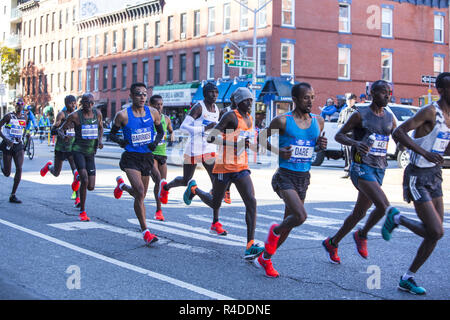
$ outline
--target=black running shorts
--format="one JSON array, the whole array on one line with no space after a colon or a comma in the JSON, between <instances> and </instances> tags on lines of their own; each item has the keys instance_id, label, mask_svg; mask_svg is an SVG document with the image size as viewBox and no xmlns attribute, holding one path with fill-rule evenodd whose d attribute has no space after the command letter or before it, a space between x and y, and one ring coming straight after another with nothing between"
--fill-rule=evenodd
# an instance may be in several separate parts
<instances>
[{"instance_id":1,"label":"black running shorts","mask_svg":"<svg viewBox=\"0 0 450 320\"><path fill-rule=\"evenodd\" d=\"M410 164L404 169L403 186L403 192L404 200L408 203L412 201L417 202L425 202L430 201L435 198L443 197L442 186L442 171L440 166L430 167L432 168L420 168Z\"/></svg>"},{"instance_id":2,"label":"black running shorts","mask_svg":"<svg viewBox=\"0 0 450 320\"><path fill-rule=\"evenodd\" d=\"M310 183L310 172L298 172L290 170L283 168L278 168L272 179L272 186L274 191L282 198L280 191L285 190L295 190L299 196L302 201L306 198L306 194L308 187Z\"/></svg>"},{"instance_id":3,"label":"black running shorts","mask_svg":"<svg viewBox=\"0 0 450 320\"><path fill-rule=\"evenodd\" d=\"M87 171L88 176L95 176L96 174L95 159L95 154L85 154L80 152L74 151L72 151L73 158L75 163L75 165L78 171L79 172L84 169Z\"/></svg>"},{"instance_id":4,"label":"black running shorts","mask_svg":"<svg viewBox=\"0 0 450 320\"><path fill-rule=\"evenodd\" d=\"M159 155L154 154L153 156L154 158L158 163L158 164L162 166L162 165L166 164L167 160L167 156Z\"/></svg>"},{"instance_id":5,"label":"black running shorts","mask_svg":"<svg viewBox=\"0 0 450 320\"><path fill-rule=\"evenodd\" d=\"M125 171L125 169L131 169L136 170L140 172L142 176L150 176L151 170L153 166L154 158L153 153L141 153L124 151L122 155L120 160L119 165L122 171Z\"/></svg>"},{"instance_id":6,"label":"black running shorts","mask_svg":"<svg viewBox=\"0 0 450 320\"><path fill-rule=\"evenodd\" d=\"M59 151L55 150L55 159L57 159L63 161L67 160L72 156L72 152L67 152Z\"/></svg>"}]
</instances>

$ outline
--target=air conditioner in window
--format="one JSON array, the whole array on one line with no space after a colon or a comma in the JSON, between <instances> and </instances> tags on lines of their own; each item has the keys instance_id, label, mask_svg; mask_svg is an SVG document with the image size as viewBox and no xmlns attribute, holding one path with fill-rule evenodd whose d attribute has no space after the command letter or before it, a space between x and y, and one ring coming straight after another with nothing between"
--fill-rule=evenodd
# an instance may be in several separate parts
<instances>
[{"instance_id":1,"label":"air conditioner in window","mask_svg":"<svg viewBox=\"0 0 450 320\"><path fill-rule=\"evenodd\" d=\"M117 47L112 47L112 51L111 49L112 53L116 53L117 51Z\"/></svg>"},{"instance_id":2,"label":"air conditioner in window","mask_svg":"<svg viewBox=\"0 0 450 320\"><path fill-rule=\"evenodd\" d=\"M180 34L180 38L182 39L186 39L186 32L185 34L184 32Z\"/></svg>"},{"instance_id":3,"label":"air conditioner in window","mask_svg":"<svg viewBox=\"0 0 450 320\"><path fill-rule=\"evenodd\" d=\"M147 49L148 47L148 42L144 42L143 47L144 45L144 49Z\"/></svg>"}]
</instances>

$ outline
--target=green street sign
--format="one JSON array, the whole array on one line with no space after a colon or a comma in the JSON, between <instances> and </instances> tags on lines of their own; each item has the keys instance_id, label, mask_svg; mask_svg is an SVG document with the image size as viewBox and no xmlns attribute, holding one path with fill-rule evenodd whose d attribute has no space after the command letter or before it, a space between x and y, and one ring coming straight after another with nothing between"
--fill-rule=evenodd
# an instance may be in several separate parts
<instances>
[{"instance_id":1,"label":"green street sign","mask_svg":"<svg viewBox=\"0 0 450 320\"><path fill-rule=\"evenodd\" d=\"M250 68L254 68L255 64L253 61L241 60L234 60L234 62L229 64L230 67Z\"/></svg>"}]
</instances>

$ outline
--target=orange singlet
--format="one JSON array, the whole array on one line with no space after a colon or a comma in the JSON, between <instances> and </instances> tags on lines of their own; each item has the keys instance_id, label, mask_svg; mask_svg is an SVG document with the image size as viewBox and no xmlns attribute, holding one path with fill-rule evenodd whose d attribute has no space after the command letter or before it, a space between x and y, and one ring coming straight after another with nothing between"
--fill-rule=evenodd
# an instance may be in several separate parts
<instances>
[{"instance_id":1,"label":"orange singlet","mask_svg":"<svg viewBox=\"0 0 450 320\"><path fill-rule=\"evenodd\" d=\"M215 163L213 170L213 173L232 173L239 172L245 170L249 170L248 161L248 155L246 149L241 153L238 156L235 149L233 146L223 146L219 146L218 157L217 155ZM249 128L242 116L237 109L234 111L237 117L238 121L238 125L236 130L227 129L226 133L222 133L223 140L229 141L236 142L241 139L245 139L247 137L251 137L253 120L249 114L251 125Z\"/></svg>"}]
</instances>

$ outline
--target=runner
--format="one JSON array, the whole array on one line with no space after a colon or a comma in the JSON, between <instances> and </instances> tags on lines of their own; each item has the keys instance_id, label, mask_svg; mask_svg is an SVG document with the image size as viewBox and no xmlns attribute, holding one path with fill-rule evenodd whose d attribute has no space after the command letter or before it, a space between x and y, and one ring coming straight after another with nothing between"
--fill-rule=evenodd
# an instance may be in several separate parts
<instances>
[{"instance_id":1,"label":"runner","mask_svg":"<svg viewBox=\"0 0 450 320\"><path fill-rule=\"evenodd\" d=\"M41 176L44 177L49 170L53 176L58 177L62 169L63 162L66 160L68 161L74 176L74 179L72 185L72 189L76 194L75 202L74 206L78 208L81 206L79 194L79 190L80 183L78 177L79 177L72 154L72 146L75 139L75 133L74 128L70 128L64 134L60 135L58 133L58 129L71 113L75 111L76 107L76 99L73 95L69 95L64 98L65 108L59 112L53 125L51 131L53 135L57 135L57 138L55 146L54 165L52 161L48 161L44 167L40 171Z\"/></svg>"},{"instance_id":2,"label":"runner","mask_svg":"<svg viewBox=\"0 0 450 320\"><path fill-rule=\"evenodd\" d=\"M5 177L10 177L12 165L12 160L14 160L15 172L12 191L9 198L9 202L16 203L23 203L16 196L17 189L21 180L23 162L24 160L24 156L23 133L25 129L27 121L27 116L25 115L23 110L24 106L24 102L22 98L19 97L15 105L15 111L6 114L0 121L0 136L3 140L0 144L0 163L2 172Z\"/></svg>"},{"instance_id":3,"label":"runner","mask_svg":"<svg viewBox=\"0 0 450 320\"><path fill-rule=\"evenodd\" d=\"M250 144L253 127L253 121L250 115L252 104L252 93L246 88L237 88L235 95L235 101L237 105L237 109L226 113L208 136L208 142L219 145L219 156L214 166L213 172L214 176L212 193L202 191L197 186L195 179L190 181L184 194L184 200L187 205L191 203L193 196L198 195L202 201L213 209L213 221L210 229L211 233L226 236L227 232L219 221L219 211L223 197L228 186L232 183L234 183L244 202L246 209L247 237L247 244L244 256L246 260L255 259L265 249L254 242L254 236L256 225L257 210L254 189L249 170L247 149L251 147L256 150L256 146Z\"/></svg>"},{"instance_id":4,"label":"runner","mask_svg":"<svg viewBox=\"0 0 450 320\"><path fill-rule=\"evenodd\" d=\"M279 224L272 224L266 240L264 253L255 260L256 265L263 268L268 277L278 277L279 273L273 268L271 258L288 236L292 229L301 225L308 218L304 205L307 189L310 182L310 170L314 149L326 149L327 139L320 135L324 127L324 119L316 114L310 114L314 97L314 91L309 83L298 83L292 87L291 94L295 107L293 111L288 112L273 119L268 128L264 129L260 136L267 140L272 134L279 134L279 149L273 146L267 141L259 141L264 147L266 143L268 150L279 155L279 167L272 179L272 186L274 190L285 203L285 211L284 220Z\"/></svg>"},{"instance_id":5,"label":"runner","mask_svg":"<svg viewBox=\"0 0 450 320\"><path fill-rule=\"evenodd\" d=\"M358 197L353 211L335 235L326 239L322 243L328 254L330 262L340 264L340 259L337 252L339 243L364 217L368 209L374 204L375 208L371 213L363 228L353 233L353 238L356 244L357 250L361 257L367 259L368 255L367 246L367 235L370 229L378 223L386 213L399 212L396 208L392 207L381 187L387 165L386 155L389 136L396 127L396 123L392 114L383 110L390 98L390 85L381 79L373 83L371 87L372 103L368 106L358 108L338 132L335 137L336 141L342 144L352 146L352 162L350 168L350 179L358 191ZM352 131L351 138L346 134Z\"/></svg>"},{"instance_id":6,"label":"runner","mask_svg":"<svg viewBox=\"0 0 450 320\"><path fill-rule=\"evenodd\" d=\"M157 171L160 176L162 181L167 179L167 157L166 150L168 141L173 141L173 130L170 118L162 113L163 109L163 98L159 95L153 95L150 99L150 103L151 107L155 108L159 113L161 118L161 123L163 127L164 132L164 136L153 152L154 162L153 170ZM157 210L155 214L155 219L157 220L164 221L164 217L161 208L161 202L159 196L159 183L155 182L154 193L157 206Z\"/></svg>"},{"instance_id":7,"label":"runner","mask_svg":"<svg viewBox=\"0 0 450 320\"><path fill-rule=\"evenodd\" d=\"M208 130L213 128L217 123L219 119L219 108L215 105L218 95L218 87L214 84L208 81L203 88L203 93L204 99L192 107L190 114L186 116L180 128L186 131L190 134L190 138L188 142L184 153L183 176L176 177L175 179L168 183L163 179L160 184L160 197L161 203L166 204L168 200L168 195L171 188L182 186L186 186L193 176L198 163L202 163L213 184L213 179L212 170L214 166L214 162L216 155L216 145L208 143L206 140L208 134Z\"/></svg>"},{"instance_id":8,"label":"runner","mask_svg":"<svg viewBox=\"0 0 450 320\"><path fill-rule=\"evenodd\" d=\"M123 178L119 176L116 179L117 185L114 191L115 198L118 199L122 196L123 190L127 191L134 199L134 208L136 216L139 221L144 241L148 244L158 241L157 236L151 233L147 227L146 218L146 213L144 201L148 189L149 179L154 163L153 152L158 144L164 136L164 132L159 112L155 109L145 105L147 98L147 86L143 83L133 83L130 88L130 96L132 100L132 105L122 110L116 114L111 130L111 140L117 143L125 150L122 155L119 163L121 170L125 172L130 182L131 186L125 184ZM160 180L159 172L156 171L155 180L155 184L159 184ZM123 139L118 137L117 132L122 128L124 137ZM155 138L155 129L155 127L157 134Z\"/></svg>"},{"instance_id":9,"label":"runner","mask_svg":"<svg viewBox=\"0 0 450 320\"><path fill-rule=\"evenodd\" d=\"M423 295L427 291L422 287L418 286L414 280L415 274L432 253L438 241L444 235L443 224L444 206L443 201L441 164L443 163L443 155L450 155L449 143L450 139L450 73L446 72L438 75L436 82L436 88L440 95L440 100L421 108L414 116L403 123L394 131L393 136L394 140L407 147L410 151L410 164L405 168L403 181L404 197L405 201L409 203L413 201L415 209L420 221L410 219L399 213L392 212L387 215L382 228L382 237L389 242L393 230L399 225L404 226L424 239L422 242L413 261L408 270L400 279L398 288L414 294ZM410 130L414 130L412 137L407 134Z\"/></svg>"},{"instance_id":10,"label":"runner","mask_svg":"<svg viewBox=\"0 0 450 320\"><path fill-rule=\"evenodd\" d=\"M74 128L75 134L75 138L72 147L72 154L77 171L79 175L79 179L81 183L79 188L80 200L80 212L79 217L81 221L89 221L90 219L87 215L85 208L87 194L87 190L93 191L95 187L96 170L95 163L95 156L97 149L103 149L102 139L103 135L102 115L99 110L93 108L94 102L94 96L90 93L84 93L81 98L81 108L74 112L69 114L63 125L58 128L58 136L64 139L70 138L70 128Z\"/></svg>"}]
</instances>

